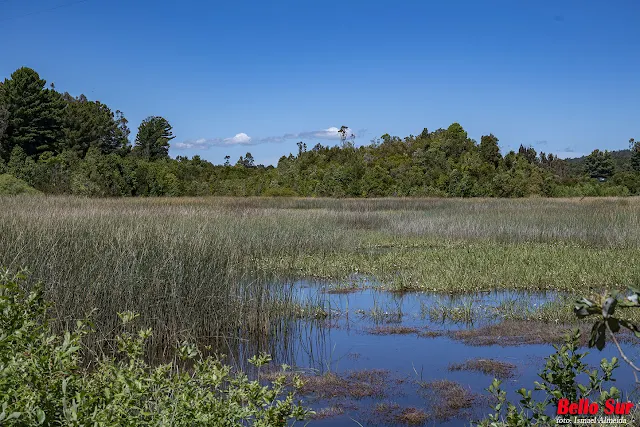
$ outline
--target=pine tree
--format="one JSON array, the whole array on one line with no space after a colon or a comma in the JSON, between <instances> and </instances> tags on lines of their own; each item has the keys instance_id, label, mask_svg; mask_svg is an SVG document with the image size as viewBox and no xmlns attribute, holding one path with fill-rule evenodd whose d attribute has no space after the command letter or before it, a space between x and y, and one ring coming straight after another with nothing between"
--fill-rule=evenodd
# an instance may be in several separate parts
<instances>
[{"instance_id":1,"label":"pine tree","mask_svg":"<svg viewBox=\"0 0 640 427\"><path fill-rule=\"evenodd\" d=\"M167 120L162 117L156 116L152 116L145 119L139 127L135 142L135 146L133 152L137 155L147 160L155 160L168 158L169 142L176 137L172 133L172 127Z\"/></svg>"},{"instance_id":2,"label":"pine tree","mask_svg":"<svg viewBox=\"0 0 640 427\"><path fill-rule=\"evenodd\" d=\"M6 134L8 126L9 116L9 112L5 104L0 104L0 151L3 144L3 140ZM0 81L0 93L1 91L2 84ZM0 153L0 160L2 159L1 152Z\"/></svg>"},{"instance_id":3,"label":"pine tree","mask_svg":"<svg viewBox=\"0 0 640 427\"><path fill-rule=\"evenodd\" d=\"M605 179L610 177L614 174L615 165L611 157L611 153L607 151L603 152L597 149L585 158L584 166L585 172L592 178Z\"/></svg>"},{"instance_id":4,"label":"pine tree","mask_svg":"<svg viewBox=\"0 0 640 427\"><path fill-rule=\"evenodd\" d=\"M638 142L632 137L629 141L630 149L632 153L631 161L631 165L632 169L636 172L640 172L640 139Z\"/></svg>"},{"instance_id":5,"label":"pine tree","mask_svg":"<svg viewBox=\"0 0 640 427\"><path fill-rule=\"evenodd\" d=\"M69 98L65 118L65 147L73 150L83 158L91 146L96 148L105 155L114 152L121 152L129 147L129 130L126 124L126 120L120 111L113 113L108 106L97 101L89 101L83 96L76 98Z\"/></svg>"},{"instance_id":6,"label":"pine tree","mask_svg":"<svg viewBox=\"0 0 640 427\"><path fill-rule=\"evenodd\" d=\"M7 159L15 146L22 148L28 156L36 156L43 152L48 151L56 152L62 136L62 116L64 108L64 102L59 94L53 90L45 89L46 82L32 69L23 67L17 70L12 74L10 79L6 79L0 88L0 103L8 112L8 118L4 135L0 141L0 155Z\"/></svg>"},{"instance_id":7,"label":"pine tree","mask_svg":"<svg viewBox=\"0 0 640 427\"><path fill-rule=\"evenodd\" d=\"M481 142L479 146L480 155L485 162L492 164L497 167L502 157L500 151L498 144L498 138L491 134L490 135L481 137Z\"/></svg>"}]
</instances>

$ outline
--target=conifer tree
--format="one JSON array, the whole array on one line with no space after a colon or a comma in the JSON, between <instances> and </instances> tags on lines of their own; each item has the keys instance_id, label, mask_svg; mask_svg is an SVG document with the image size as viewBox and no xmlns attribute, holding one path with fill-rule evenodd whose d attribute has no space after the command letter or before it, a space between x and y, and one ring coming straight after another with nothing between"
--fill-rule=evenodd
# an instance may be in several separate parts
<instances>
[{"instance_id":1,"label":"conifer tree","mask_svg":"<svg viewBox=\"0 0 640 427\"><path fill-rule=\"evenodd\" d=\"M45 89L46 81L40 78L37 72L29 68L24 67L17 70L12 74L10 79L6 79L0 88L0 105L7 110L5 122L1 127L5 127L4 134L0 140L0 155L7 160L14 147L21 147L28 156L36 156L46 151L56 152L62 139L62 134L64 102L60 95L53 90Z\"/></svg>"}]
</instances>

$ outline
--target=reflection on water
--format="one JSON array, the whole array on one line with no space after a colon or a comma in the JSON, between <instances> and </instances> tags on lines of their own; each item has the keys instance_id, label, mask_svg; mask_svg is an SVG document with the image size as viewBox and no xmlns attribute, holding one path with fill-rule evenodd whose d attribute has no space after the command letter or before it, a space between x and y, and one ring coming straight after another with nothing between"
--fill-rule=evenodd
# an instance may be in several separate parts
<instances>
[{"instance_id":1,"label":"reflection on water","mask_svg":"<svg viewBox=\"0 0 640 427\"><path fill-rule=\"evenodd\" d=\"M446 332L477 327L500 321L496 308L500 306L526 307L551 301L559 296L552 293L539 294L516 292L498 292L459 296L438 295L417 293L396 294L365 287L351 293L330 294L328 284L303 281L296 283L299 301L311 300L322 303L329 316L323 319L283 321L282 325L270 335L274 341L269 343L275 363L285 363L318 374L334 373L339 375L361 370L385 370L391 372L388 380L390 393L382 398L340 399L328 401L314 400L312 396L304 397L315 409L332 408L338 415L315 421L312 425L357 425L350 418L363 423L378 424L383 417L374 410L395 406L423 408L428 414L433 407L432 397L427 396L418 384L443 379L456 382L470 392L484 396L493 376L473 371L449 371L449 366L454 363L462 363L472 358L493 359L517 365L516 375L504 381L503 385L511 399L516 400L515 390L524 387L531 389L546 356L553 352L552 345L490 346L470 346L451 338ZM443 421L429 421L427 425L461 425L463 420L480 417L489 410L487 403L478 397L473 410L464 412L459 417ZM633 383L629 368L622 364L615 376L618 380L616 386L624 391L632 391ZM609 346L603 351L592 350L585 360L589 364L597 367L602 358L616 356L615 348ZM382 329L383 333L370 333L384 325L401 326L404 334L385 334L394 328Z\"/></svg>"}]
</instances>

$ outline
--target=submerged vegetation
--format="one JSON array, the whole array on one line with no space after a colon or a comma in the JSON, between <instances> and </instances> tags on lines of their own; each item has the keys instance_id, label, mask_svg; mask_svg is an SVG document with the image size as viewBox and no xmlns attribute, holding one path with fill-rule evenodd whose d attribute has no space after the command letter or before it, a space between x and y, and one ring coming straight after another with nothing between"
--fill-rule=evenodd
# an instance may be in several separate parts
<instances>
[{"instance_id":1,"label":"submerged vegetation","mask_svg":"<svg viewBox=\"0 0 640 427\"><path fill-rule=\"evenodd\" d=\"M474 394L466 387L456 382L445 379L419 383L431 404L430 406L433 416L436 420L443 421L459 416L464 412L469 419L469 410L478 402L478 395Z\"/></svg>"},{"instance_id":2,"label":"submerged vegetation","mask_svg":"<svg viewBox=\"0 0 640 427\"><path fill-rule=\"evenodd\" d=\"M450 371L478 371L488 375L491 375L499 379L505 379L513 376L517 366L511 363L492 359L472 359L462 363L452 364L448 367Z\"/></svg>"},{"instance_id":3,"label":"submerged vegetation","mask_svg":"<svg viewBox=\"0 0 640 427\"><path fill-rule=\"evenodd\" d=\"M376 417L383 420L386 424L393 425L408 425L412 426L425 424L425 422L429 420L429 414L424 410L419 408L411 407L402 408L399 404L390 402L383 402L375 405L374 413Z\"/></svg>"},{"instance_id":4,"label":"submerged vegetation","mask_svg":"<svg viewBox=\"0 0 640 427\"><path fill-rule=\"evenodd\" d=\"M377 326L373 328L369 329L369 333L376 335L398 335L419 334L421 330L415 327L396 325L385 325L383 326Z\"/></svg>"},{"instance_id":5,"label":"submerged vegetation","mask_svg":"<svg viewBox=\"0 0 640 427\"><path fill-rule=\"evenodd\" d=\"M369 397L385 397L389 392L390 372L386 370L373 369L348 372L341 375L331 372L322 374L298 372L290 372L283 374L289 385L294 385L298 382L296 389L299 394L327 400L341 398L348 398L357 400ZM265 373L263 377L270 380L275 380L284 376L280 371Z\"/></svg>"}]
</instances>

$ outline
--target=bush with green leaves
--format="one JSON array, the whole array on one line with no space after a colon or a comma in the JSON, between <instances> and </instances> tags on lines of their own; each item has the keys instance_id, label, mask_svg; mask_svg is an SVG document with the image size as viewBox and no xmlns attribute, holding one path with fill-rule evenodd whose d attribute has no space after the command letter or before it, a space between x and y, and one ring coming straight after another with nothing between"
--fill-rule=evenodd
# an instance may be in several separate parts
<instances>
[{"instance_id":1,"label":"bush with green leaves","mask_svg":"<svg viewBox=\"0 0 640 427\"><path fill-rule=\"evenodd\" d=\"M142 357L146 339L153 333L150 329L133 330L131 326L137 315L129 312L119 314L126 331L117 337L118 355L89 359L82 350L84 337L91 332L89 322L78 321L75 330L60 335L53 333L47 321L47 307L40 288L23 291L25 275L3 271L0 275L0 402L0 424L9 426L52 425L83 426L257 426L264 427L292 425L312 414L295 398L295 391L285 392L284 376L266 385L250 380L245 373L236 371L216 358L203 357L196 346L184 343L177 348L176 362L149 367ZM249 359L257 368L271 362L268 354Z\"/></svg>"},{"instance_id":2,"label":"bush with green leaves","mask_svg":"<svg viewBox=\"0 0 640 427\"><path fill-rule=\"evenodd\" d=\"M565 398L573 402L577 401L582 398L588 398L603 405L606 400L620 398L620 392L616 387L605 388L605 384L613 380L612 376L613 372L618 366L618 360L614 357L609 361L603 358L600 364L600 370L591 370L582 360L588 353L578 351L581 331L577 330L571 334L568 334L563 345L554 345L556 352L545 359L546 363L539 375L541 381L536 381L534 391L522 388L517 392L521 397L519 406L507 401L505 391L501 389L501 381L495 378L488 390L497 402L493 407L494 412L477 425L484 427L514 427L545 426L553 424L553 419L549 414L549 408L555 407L560 399ZM541 392L544 398L540 399L534 399L533 391ZM580 383L579 378L586 375L588 379L588 385Z\"/></svg>"},{"instance_id":3,"label":"bush with green leaves","mask_svg":"<svg viewBox=\"0 0 640 427\"><path fill-rule=\"evenodd\" d=\"M632 368L637 383L639 382L638 375L640 368L625 354L615 335L623 328L633 333L636 338L640 338L640 327L634 323L620 316L616 316L616 309L622 310L620 311L640 308L640 285L636 285L630 286L627 294L617 291L607 291L600 295L589 297L584 297L578 300L574 307L574 312L577 317L582 319L596 316L596 320L592 327L589 346L602 350L606 344L607 333L616 346L623 360Z\"/></svg>"},{"instance_id":4,"label":"bush with green leaves","mask_svg":"<svg viewBox=\"0 0 640 427\"><path fill-rule=\"evenodd\" d=\"M594 399L602 405L608 399L619 399L621 394L614 386L607 390L603 388L604 383L612 380L612 372L619 365L616 356L609 361L602 359L600 367L601 373L596 370L589 370L582 360L587 353L577 353L580 332L576 331L573 335L568 337L564 345L556 347L556 353L548 358L544 369L540 375L542 382L536 382L535 390L546 393L546 398L540 401L535 401L532 396L532 392L523 388L517 392L522 396L519 407L506 401L506 392L500 388L501 382L495 378L488 390L497 402L493 407L494 413L478 425L488 427L546 425L553 421L546 413L547 408L558 403L559 399L566 398L572 401L597 395ZM630 286L628 294L617 291L606 291L599 295L579 298L574 306L574 314L580 319L597 318L592 326L588 346L603 350L608 336L613 341L621 357L632 368L637 384L640 368L625 353L616 336L623 328L634 334L636 338L640 338L640 326L624 318L620 311L640 308L640 285ZM581 384L575 379L581 374L586 374L590 380L588 385Z\"/></svg>"},{"instance_id":5,"label":"bush with green leaves","mask_svg":"<svg viewBox=\"0 0 640 427\"><path fill-rule=\"evenodd\" d=\"M26 182L9 174L0 174L0 196L5 195L12 196L22 194L40 194L40 192L27 184Z\"/></svg>"}]
</instances>

